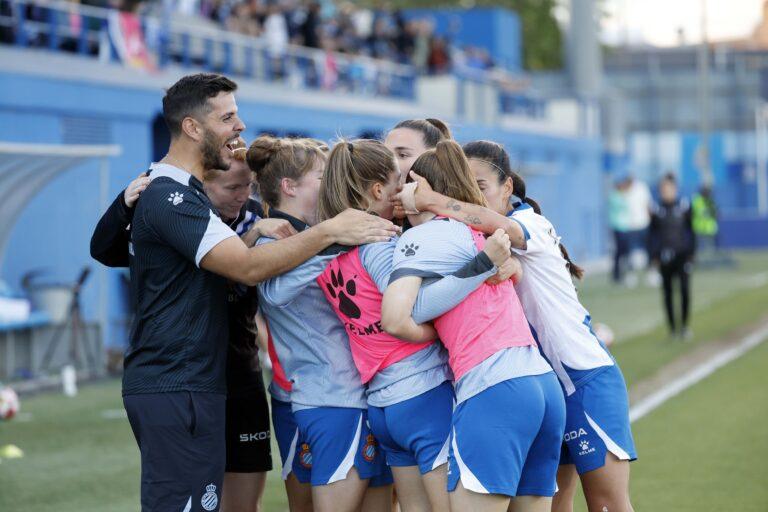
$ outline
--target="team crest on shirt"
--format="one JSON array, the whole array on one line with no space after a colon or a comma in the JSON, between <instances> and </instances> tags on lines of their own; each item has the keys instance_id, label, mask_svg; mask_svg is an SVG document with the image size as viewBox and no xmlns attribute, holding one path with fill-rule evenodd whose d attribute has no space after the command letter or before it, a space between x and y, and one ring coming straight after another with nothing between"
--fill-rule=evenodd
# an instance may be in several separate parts
<instances>
[{"instance_id":1,"label":"team crest on shirt","mask_svg":"<svg viewBox=\"0 0 768 512\"><path fill-rule=\"evenodd\" d=\"M169 196L167 200L173 204L174 206L179 204L183 202L183 193L175 192L169 194Z\"/></svg>"},{"instance_id":2,"label":"team crest on shirt","mask_svg":"<svg viewBox=\"0 0 768 512\"><path fill-rule=\"evenodd\" d=\"M299 454L299 461L301 465L305 468L310 469L312 468L312 456L309 445L306 443L304 443L301 450Z\"/></svg>"},{"instance_id":3,"label":"team crest on shirt","mask_svg":"<svg viewBox=\"0 0 768 512\"><path fill-rule=\"evenodd\" d=\"M218 497L216 491L216 486L211 483L206 488L206 493L202 496L201 501L201 505L205 511L209 511L213 510L217 507L218 503Z\"/></svg>"},{"instance_id":4,"label":"team crest on shirt","mask_svg":"<svg viewBox=\"0 0 768 512\"><path fill-rule=\"evenodd\" d=\"M375 438L371 433L366 438L366 442L362 450L362 454L364 459L368 462L372 462L376 456L377 450L377 442Z\"/></svg>"}]
</instances>

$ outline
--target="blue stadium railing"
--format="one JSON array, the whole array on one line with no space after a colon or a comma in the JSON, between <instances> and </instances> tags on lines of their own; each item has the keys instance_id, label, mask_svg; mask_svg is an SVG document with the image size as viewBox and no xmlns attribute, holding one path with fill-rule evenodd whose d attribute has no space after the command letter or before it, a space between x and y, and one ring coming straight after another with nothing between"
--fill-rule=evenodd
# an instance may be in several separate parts
<instances>
[{"instance_id":1,"label":"blue stadium railing","mask_svg":"<svg viewBox=\"0 0 768 512\"><path fill-rule=\"evenodd\" d=\"M411 66L375 59L289 45L278 54L272 53L264 39L232 33L209 26L183 27L181 23L171 23L156 17L142 17L142 22L147 47L160 68L172 63L187 67L192 67L270 82L282 82L298 88L317 89L374 96L383 96L411 100L415 97L416 70ZM113 60L117 57L109 35L108 24L113 10L65 2L41 0L0 0L0 42L25 47L41 47L56 51L72 52L91 57Z\"/></svg>"}]
</instances>

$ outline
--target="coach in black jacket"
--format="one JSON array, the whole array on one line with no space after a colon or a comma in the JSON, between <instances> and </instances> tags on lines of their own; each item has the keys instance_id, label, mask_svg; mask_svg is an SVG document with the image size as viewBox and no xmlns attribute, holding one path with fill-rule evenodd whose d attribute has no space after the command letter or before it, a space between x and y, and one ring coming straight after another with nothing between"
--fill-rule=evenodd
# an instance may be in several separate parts
<instances>
[{"instance_id":1,"label":"coach in black jacket","mask_svg":"<svg viewBox=\"0 0 768 512\"><path fill-rule=\"evenodd\" d=\"M674 175L668 174L659 182L660 203L654 207L651 217L649 240L651 261L659 267L663 283L664 302L670 334L681 339L689 339L692 334L688 327L688 321L690 306L690 279L695 255L696 243L695 236L692 226L692 216L690 204L687 199L678 197L678 187ZM673 303L673 279L680 280L681 313L680 324L677 323Z\"/></svg>"}]
</instances>

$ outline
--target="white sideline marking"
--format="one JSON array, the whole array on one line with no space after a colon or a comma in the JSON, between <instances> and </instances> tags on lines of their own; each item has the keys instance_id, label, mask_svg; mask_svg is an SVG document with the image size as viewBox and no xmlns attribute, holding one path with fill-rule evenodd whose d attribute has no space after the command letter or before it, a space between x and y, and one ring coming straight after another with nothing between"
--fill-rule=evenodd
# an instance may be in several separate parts
<instances>
[{"instance_id":1,"label":"white sideline marking","mask_svg":"<svg viewBox=\"0 0 768 512\"><path fill-rule=\"evenodd\" d=\"M649 413L671 398L697 383L717 370L741 356L764 341L768 338L768 322L755 331L745 337L736 345L717 354L710 359L674 380L664 387L640 401L629 410L630 422L636 421Z\"/></svg>"}]
</instances>

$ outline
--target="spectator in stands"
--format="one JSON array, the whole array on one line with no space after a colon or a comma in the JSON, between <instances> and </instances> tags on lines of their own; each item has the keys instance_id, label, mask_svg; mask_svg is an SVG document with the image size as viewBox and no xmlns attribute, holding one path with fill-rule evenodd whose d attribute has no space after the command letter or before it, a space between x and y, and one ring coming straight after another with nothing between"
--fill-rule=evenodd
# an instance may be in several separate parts
<instances>
[{"instance_id":1,"label":"spectator in stands","mask_svg":"<svg viewBox=\"0 0 768 512\"><path fill-rule=\"evenodd\" d=\"M256 18L251 15L252 11L251 5L246 3L235 4L232 10L232 15L226 18L225 24L228 31L256 37L261 34L261 28Z\"/></svg>"},{"instance_id":2,"label":"spectator in stands","mask_svg":"<svg viewBox=\"0 0 768 512\"><path fill-rule=\"evenodd\" d=\"M0 25L0 43L11 43L15 40L15 35L13 26L2 24L4 25ZM0 0L0 17L7 18L13 17L14 11L13 3L9 0Z\"/></svg>"},{"instance_id":3,"label":"spectator in stands","mask_svg":"<svg viewBox=\"0 0 768 512\"><path fill-rule=\"evenodd\" d=\"M284 74L283 58L285 54L289 40L287 22L284 12L279 4L271 4L268 9L268 13L263 27L266 40L270 63L270 70L273 78L282 78Z\"/></svg>"},{"instance_id":4,"label":"spectator in stands","mask_svg":"<svg viewBox=\"0 0 768 512\"><path fill-rule=\"evenodd\" d=\"M690 278L695 254L696 240L692 224L692 214L688 200L678 197L678 189L675 177L670 173L663 178L659 185L660 203L653 208L650 225L650 248L651 260L659 269L662 277L664 305L670 334L684 340L688 339L693 335L688 326L688 321L690 306ZM681 305L681 314L679 324L676 318L673 297L673 280L679 280Z\"/></svg>"},{"instance_id":5,"label":"spectator in stands","mask_svg":"<svg viewBox=\"0 0 768 512\"><path fill-rule=\"evenodd\" d=\"M321 6L319 2L313 1L310 4L303 22L300 27L300 33L303 45L310 48L319 48L320 44Z\"/></svg>"},{"instance_id":6,"label":"spectator in stands","mask_svg":"<svg viewBox=\"0 0 768 512\"><path fill-rule=\"evenodd\" d=\"M414 47L412 60L412 64L421 72L426 72L430 50L430 43L433 27L429 21L424 20L414 22L414 27L416 34L414 42Z\"/></svg>"},{"instance_id":7,"label":"spectator in stands","mask_svg":"<svg viewBox=\"0 0 768 512\"><path fill-rule=\"evenodd\" d=\"M431 74L443 74L449 72L451 68L451 58L446 40L442 37L438 36L433 36L430 42L429 56L427 61L428 65L428 72Z\"/></svg>"},{"instance_id":8,"label":"spectator in stands","mask_svg":"<svg viewBox=\"0 0 768 512\"><path fill-rule=\"evenodd\" d=\"M398 10L394 13L395 29L393 40L397 61L404 64L411 62L412 55L414 50L415 40L413 25L407 23L402 12Z\"/></svg>"}]
</instances>

